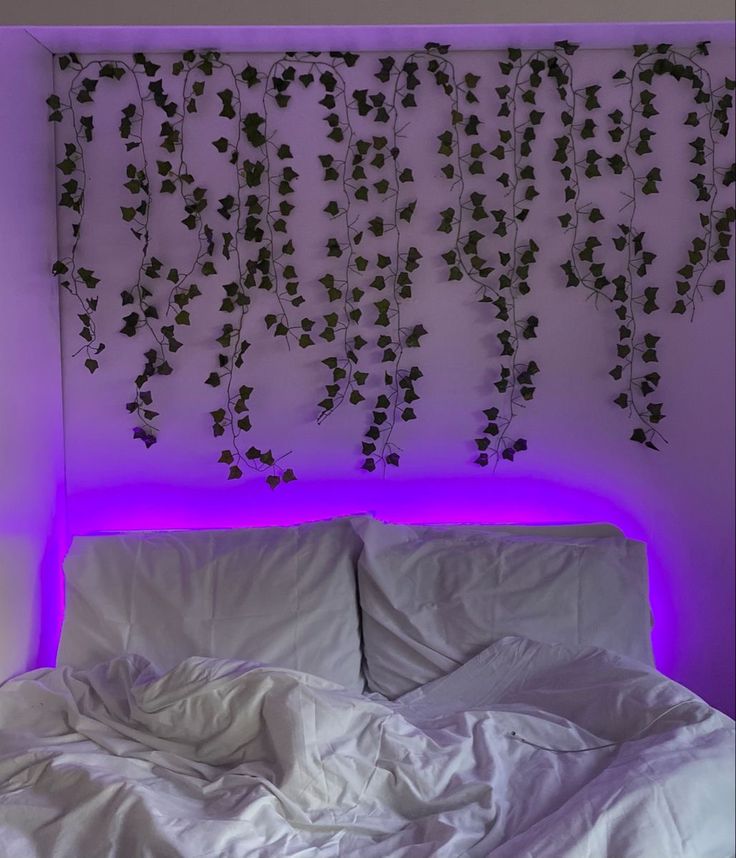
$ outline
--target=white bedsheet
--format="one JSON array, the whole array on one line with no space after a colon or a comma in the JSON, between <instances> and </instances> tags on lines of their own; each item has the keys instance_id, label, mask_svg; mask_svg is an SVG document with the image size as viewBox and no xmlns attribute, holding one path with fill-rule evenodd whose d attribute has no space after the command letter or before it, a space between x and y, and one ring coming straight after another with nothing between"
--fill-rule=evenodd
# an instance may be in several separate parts
<instances>
[{"instance_id":1,"label":"white bedsheet","mask_svg":"<svg viewBox=\"0 0 736 858\"><path fill-rule=\"evenodd\" d=\"M310 675L241 662L192 658L160 677L140 656L122 657L85 672L64 668L35 671L0 687L0 857L5 858L257 858L434 858L656 858L726 858L734 853L734 722L655 671L603 650L562 648L506 636L453 673L391 703L358 695ZM616 742L639 733L639 737L616 747L580 753L554 753L526 743L567 750Z\"/></svg>"}]
</instances>

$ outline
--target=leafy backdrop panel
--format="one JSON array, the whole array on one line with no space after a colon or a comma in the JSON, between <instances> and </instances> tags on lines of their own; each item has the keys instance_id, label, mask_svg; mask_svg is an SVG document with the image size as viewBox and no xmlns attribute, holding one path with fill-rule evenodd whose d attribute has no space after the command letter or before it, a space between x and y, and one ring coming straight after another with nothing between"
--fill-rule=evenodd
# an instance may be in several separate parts
<instances>
[{"instance_id":1,"label":"leafy backdrop panel","mask_svg":"<svg viewBox=\"0 0 736 858\"><path fill-rule=\"evenodd\" d=\"M409 474L454 473L473 468L543 470L551 454L569 458L592 444L620 457L633 440L638 455L655 456L670 440L683 457L697 440L697 392L677 374L684 354L699 364L698 379L718 398L732 370L718 364L707 327L733 307L733 81L728 76L732 51L701 45L588 50L563 42L540 51L456 52L435 44L411 53L244 55L197 50L180 55L60 56L49 111L58 133L59 255L55 267L63 294L64 379L67 432L74 440L69 468L84 472L83 460L95 462L93 482L121 475L206 482L261 473L272 488L299 477L401 472Z\"/></svg>"}]
</instances>

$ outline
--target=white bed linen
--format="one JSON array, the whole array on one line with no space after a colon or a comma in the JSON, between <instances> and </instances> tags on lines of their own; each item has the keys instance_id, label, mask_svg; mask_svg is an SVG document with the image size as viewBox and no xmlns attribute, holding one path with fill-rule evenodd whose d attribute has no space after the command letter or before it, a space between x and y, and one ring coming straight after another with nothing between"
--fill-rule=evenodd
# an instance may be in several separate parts
<instances>
[{"instance_id":1,"label":"white bed linen","mask_svg":"<svg viewBox=\"0 0 736 858\"><path fill-rule=\"evenodd\" d=\"M602 538L505 534L478 527L388 525L364 518L355 524L364 544L358 563L359 600L361 611L367 687L392 699L453 670L503 635L524 635L543 642L604 647L652 665L652 656L645 544L622 537Z\"/></svg>"},{"instance_id":2,"label":"white bed linen","mask_svg":"<svg viewBox=\"0 0 736 858\"><path fill-rule=\"evenodd\" d=\"M724 858L733 854L734 722L655 670L602 650L547 645L506 636L455 672L393 703L356 694L314 676L240 662L190 657L162 677L142 657L122 657L88 671L63 668L31 672L0 687L0 857L5 858L259 858L588 858ZM599 745L639 736L615 748L567 754L538 750L520 739L563 750Z\"/></svg>"},{"instance_id":3,"label":"white bed linen","mask_svg":"<svg viewBox=\"0 0 736 858\"><path fill-rule=\"evenodd\" d=\"M65 561L66 596L65 615L57 665L86 668L128 652L143 656L164 671L190 656L253 660L312 673L362 692L365 685L361 672L361 645L354 569L361 546L349 517L292 526L219 530L142 532L76 537Z\"/></svg>"},{"instance_id":4,"label":"white bed linen","mask_svg":"<svg viewBox=\"0 0 736 858\"><path fill-rule=\"evenodd\" d=\"M506 535L532 537L542 540L563 540L571 543L581 540L611 539L609 538L625 539L624 533L617 526L607 523L563 524L488 524L470 523L460 524L456 523L436 524L409 524L415 531L432 534L460 534L469 532L488 535ZM375 520L387 526L395 526L376 517ZM363 517L355 517L354 521L358 524Z\"/></svg>"}]
</instances>

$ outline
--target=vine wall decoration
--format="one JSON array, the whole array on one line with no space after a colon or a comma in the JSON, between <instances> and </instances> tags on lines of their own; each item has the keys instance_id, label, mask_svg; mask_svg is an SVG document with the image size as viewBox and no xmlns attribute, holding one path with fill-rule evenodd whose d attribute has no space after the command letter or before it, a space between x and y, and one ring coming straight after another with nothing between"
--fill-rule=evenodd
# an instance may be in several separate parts
<instances>
[{"instance_id":1,"label":"vine wall decoration","mask_svg":"<svg viewBox=\"0 0 736 858\"><path fill-rule=\"evenodd\" d=\"M132 435L151 448L160 437L154 393L164 377L175 374L183 329L197 327L198 306L217 293L222 322L213 336L213 368L204 381L223 397L210 415L212 435L226 442L218 457L232 480L250 470L263 474L272 489L297 478L288 455L264 443L253 408L248 352L265 333L295 354L317 350L323 370L322 394L315 394L315 420L322 424L348 403L366 413L358 465L369 472L398 466L413 421L421 417L422 369L416 355L428 331L412 302L419 266L440 266L447 289L472 289L493 334L487 399L470 459L482 467L513 459L528 446L516 425L536 393L542 362L535 342L540 325L538 260L550 235L539 204L556 199L560 280L543 288L582 287L598 308L610 307L617 320L616 362L609 374L619 387L613 402L629 415L632 440L657 450L664 405L652 399L659 386L657 314L663 311L692 320L706 294L723 295L736 210L733 205L734 163L729 162L734 80L714 81L707 67L708 43L684 50L667 44L634 46L631 61L608 80L579 80L575 45L563 40L546 50L486 52L496 71L458 69L458 56L437 42L403 55L291 53L265 61L206 50L184 52L167 67L139 52L128 58L92 59L70 54L58 57L62 92L46 99L64 154L59 162L60 252L52 270L76 304L82 357L89 373L99 371L112 350L98 323L99 301L112 292L121 301L120 333L141 343L143 361L126 408L133 418ZM693 235L669 281L651 274L658 253L648 237L642 207L668 179L661 157L667 142L658 135L658 85L665 80L683 90L683 125L688 131ZM136 275L131 283L85 263L90 148L96 144L96 120L109 110L118 111L117 128L126 159L118 211L137 242ZM320 214L329 231L319 270L305 270L303 251L310 239L291 226L293 212L316 201L300 196L299 133L283 119L301 99L317 99L325 140L314 166L327 197ZM201 113L230 129L210 141L213 157L224 160L231 178L228 192L214 202L210 175L191 166L191 124ZM416 116L438 124L434 149L441 194L421 193L415 179ZM166 263L167 246L154 229L156 212L170 212L174 202L191 241L185 266ZM561 181L553 182L542 166L552 164ZM416 220L426 215L432 226L423 232ZM612 187L621 203L611 206Z\"/></svg>"}]
</instances>

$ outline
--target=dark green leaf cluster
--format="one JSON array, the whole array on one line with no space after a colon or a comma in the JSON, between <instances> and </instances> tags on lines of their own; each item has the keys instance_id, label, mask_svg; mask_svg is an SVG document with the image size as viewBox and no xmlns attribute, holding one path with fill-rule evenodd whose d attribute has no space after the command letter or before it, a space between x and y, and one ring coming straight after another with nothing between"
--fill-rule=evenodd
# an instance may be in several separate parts
<instances>
[{"instance_id":1,"label":"dark green leaf cluster","mask_svg":"<svg viewBox=\"0 0 736 858\"><path fill-rule=\"evenodd\" d=\"M408 369L399 369L396 373L385 371L383 380L384 386L391 393L382 393L377 397L371 416L371 424L365 434L362 449L364 459L361 468L369 472L374 471L379 463L395 467L400 464L400 450L390 439L396 415L404 422L409 422L417 418L412 405L419 397L416 391L415 384L423 375L419 367L413 366ZM379 348L382 340L388 350L393 344L390 338L379 337Z\"/></svg>"},{"instance_id":2,"label":"dark green leaf cluster","mask_svg":"<svg viewBox=\"0 0 736 858\"><path fill-rule=\"evenodd\" d=\"M178 110L178 105L174 102L170 100L163 88L163 81L159 79L149 82L148 89L156 106L163 111L166 116L170 119L176 115Z\"/></svg>"},{"instance_id":3,"label":"dark green leaf cluster","mask_svg":"<svg viewBox=\"0 0 736 858\"><path fill-rule=\"evenodd\" d=\"M65 108L58 95L52 94L46 99L46 103L51 111L48 118L49 122L61 122L63 118L63 111Z\"/></svg>"},{"instance_id":4,"label":"dark green leaf cluster","mask_svg":"<svg viewBox=\"0 0 736 858\"><path fill-rule=\"evenodd\" d=\"M496 88L502 125L492 137L475 111L482 76L469 71L458 78L448 46L433 42L403 58L379 57L371 87L347 87L343 73L360 59L351 52L286 53L265 74L249 63L238 73L218 51L187 51L173 64L173 75L185 75L181 106L166 93L159 65L137 52L131 61L82 61L73 53L58 58L73 80L66 93L47 97L50 122L70 121L74 135L57 167L62 176L58 204L72 216L72 251L54 264L53 272L77 300L85 367L96 372L100 351L94 320L100 279L76 260L84 211L86 176L83 149L95 139L95 118L78 107L101 100L110 85L125 78L132 100L121 111L119 134L127 152L140 151L126 167L121 216L139 242L141 262L137 278L122 291L122 335L146 339L145 363L128 409L139 420L133 435L150 448L158 437L150 381L173 371L167 358L183 346L179 329L192 325L191 302L202 293L193 279L218 277L217 252L239 272L226 284L220 309L229 319L217 330L217 365L204 382L224 394L223 406L211 412L213 435L229 437L221 458L233 480L249 469L264 472L271 487L296 478L269 449L243 445L240 433L251 432L250 387L234 380L250 345L243 335L245 318L255 298L270 304L264 312L264 325L275 337L305 349L330 343L335 352L320 360L329 373L317 418L322 421L345 400L360 406L369 397L367 355L375 347L383 365L369 427L361 443L365 471L401 462L393 429L415 419L419 366L404 367L405 350L419 348L427 332L421 323L404 319L421 253L405 239L419 209L417 197L405 195L415 176L405 159L403 118L417 107L417 89L428 79L445 99L446 116L437 129L436 151L451 194L437 205L436 231L448 241L440 251L449 284L470 283L492 314L494 352L500 359L486 425L475 440L477 465L509 461L528 446L513 421L534 397L539 366L528 354L541 322L521 301L531 293L539 246L531 234L543 140L555 139L548 156L558 167L564 201L558 220L570 245L561 267L568 287L582 286L611 307L617 318L616 364L609 373L619 388L613 401L635 421L631 439L656 450L664 404L651 401L660 383L656 325L643 322L658 313L664 292L657 283L656 257L638 223L638 205L659 194L665 177L656 157L667 141L656 137L662 77L686 83L692 102L682 121L689 129L692 196L700 220L674 282L674 315L686 315L705 289L722 295L727 281L713 274L713 265L728 262L736 211L718 206L718 191L736 183L736 167L716 165L716 140L730 134L734 81L728 78L717 90L699 59L709 53L704 41L689 56L667 44L635 46L633 63L613 76L628 97L608 114L611 151L599 146L601 85L575 87L570 59L579 46L561 40L550 50L509 49L499 65L506 82ZM274 120L297 94L319 86L327 146L319 159L324 181L334 189L320 205L332 226L323 251L328 264L320 280L331 306L314 317L293 313L304 304L288 223L298 195L293 139L277 141ZM238 185L209 208L209 190L192 175L183 155L186 116L195 112L206 91L219 101L219 117L233 124L211 145L231 163ZM152 195L148 165L155 162L160 184L153 192L181 195L185 226L197 239L197 252L188 271L170 268L151 253L148 225ZM584 197L604 172L623 189L622 222L616 226L607 203ZM153 108L163 114L160 133L161 160L145 156L144 114ZM541 99L543 86L551 84L560 101L559 116ZM215 234L203 217L214 208L226 231ZM491 164L499 190L490 196L485 178Z\"/></svg>"}]
</instances>

